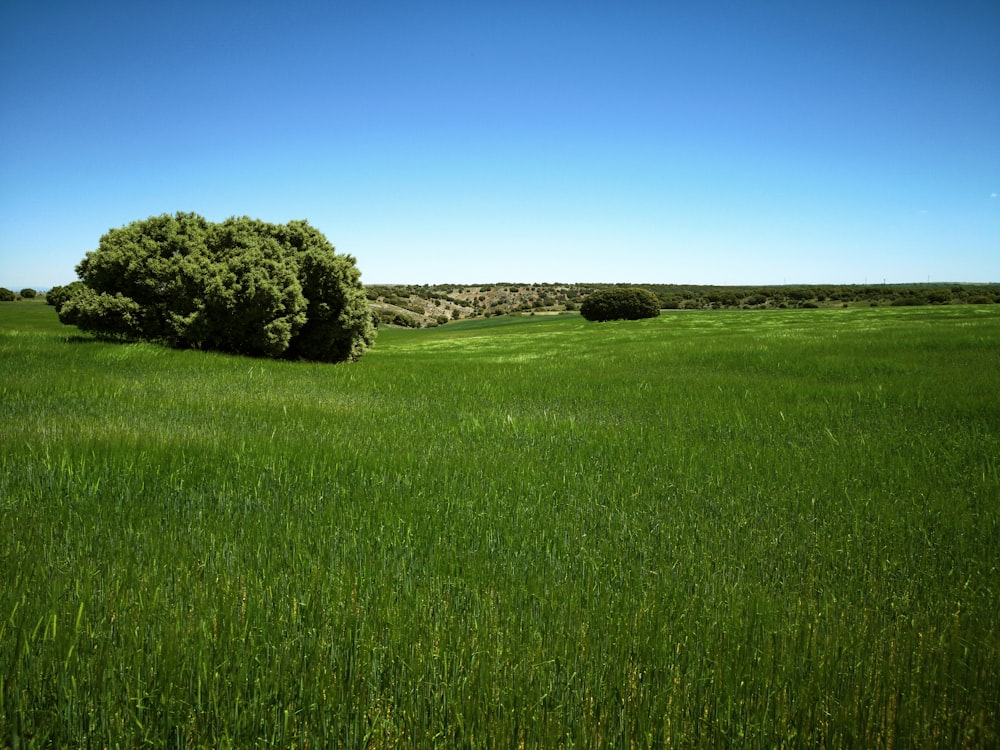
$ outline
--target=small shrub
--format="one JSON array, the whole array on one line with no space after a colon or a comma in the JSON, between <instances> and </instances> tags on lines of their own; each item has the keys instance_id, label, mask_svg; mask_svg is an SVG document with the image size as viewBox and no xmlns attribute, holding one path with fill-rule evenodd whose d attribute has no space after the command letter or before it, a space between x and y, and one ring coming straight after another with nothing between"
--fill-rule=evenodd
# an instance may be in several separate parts
<instances>
[{"instance_id":1,"label":"small shrub","mask_svg":"<svg viewBox=\"0 0 1000 750\"><path fill-rule=\"evenodd\" d=\"M58 313L70 298L79 292L84 283L78 280L64 286L54 286L46 295L46 302L55 307Z\"/></svg>"},{"instance_id":2,"label":"small shrub","mask_svg":"<svg viewBox=\"0 0 1000 750\"><path fill-rule=\"evenodd\" d=\"M25 288L20 291L21 298L26 299L34 299L37 295L37 291L31 288Z\"/></svg>"},{"instance_id":3,"label":"small shrub","mask_svg":"<svg viewBox=\"0 0 1000 750\"><path fill-rule=\"evenodd\" d=\"M581 314L586 320L599 322L624 319L632 320L655 317L660 314L660 303L656 295L648 290L640 288L612 288L597 291L588 296L580 305Z\"/></svg>"},{"instance_id":4,"label":"small shrub","mask_svg":"<svg viewBox=\"0 0 1000 750\"><path fill-rule=\"evenodd\" d=\"M411 328L420 328L420 323L417 319L402 313L396 313L392 317L390 322L394 325Z\"/></svg>"}]
</instances>

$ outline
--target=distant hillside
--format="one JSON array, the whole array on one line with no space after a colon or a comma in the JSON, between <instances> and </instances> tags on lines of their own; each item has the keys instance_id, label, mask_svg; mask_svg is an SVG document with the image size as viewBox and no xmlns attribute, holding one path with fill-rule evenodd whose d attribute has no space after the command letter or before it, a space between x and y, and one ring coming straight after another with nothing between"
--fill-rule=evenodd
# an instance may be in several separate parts
<instances>
[{"instance_id":1,"label":"distant hillside","mask_svg":"<svg viewBox=\"0 0 1000 750\"><path fill-rule=\"evenodd\" d=\"M425 327L443 324L452 320L524 313L558 313L577 310L579 301L597 285L533 284L517 284L504 283L487 285L454 285L412 286L396 285L366 286L370 304L382 323L412 327Z\"/></svg>"},{"instance_id":2,"label":"distant hillside","mask_svg":"<svg viewBox=\"0 0 1000 750\"><path fill-rule=\"evenodd\" d=\"M618 286L639 286L653 291L659 297L663 309L750 309L962 304L1000 304L1000 284L967 284L945 283L876 285L825 285L719 286L644 284L520 284L503 282L489 285L368 285L366 289L371 308L382 324L410 327L432 327L459 319L517 314L554 314L576 311L584 298L596 289Z\"/></svg>"}]
</instances>

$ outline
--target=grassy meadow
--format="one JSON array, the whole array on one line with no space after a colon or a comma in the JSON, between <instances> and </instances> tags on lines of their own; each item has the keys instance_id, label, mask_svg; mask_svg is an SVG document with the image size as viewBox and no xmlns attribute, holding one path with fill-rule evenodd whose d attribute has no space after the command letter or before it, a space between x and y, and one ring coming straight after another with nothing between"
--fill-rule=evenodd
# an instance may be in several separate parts
<instances>
[{"instance_id":1,"label":"grassy meadow","mask_svg":"<svg viewBox=\"0 0 1000 750\"><path fill-rule=\"evenodd\" d=\"M480 319L431 329L382 331L374 348L356 364L325 366L95 341L59 324L54 309L37 300L0 306L0 747L524 747L997 747L1000 738L1000 305L755 311L675 311L647 321L591 324L574 315Z\"/></svg>"}]
</instances>

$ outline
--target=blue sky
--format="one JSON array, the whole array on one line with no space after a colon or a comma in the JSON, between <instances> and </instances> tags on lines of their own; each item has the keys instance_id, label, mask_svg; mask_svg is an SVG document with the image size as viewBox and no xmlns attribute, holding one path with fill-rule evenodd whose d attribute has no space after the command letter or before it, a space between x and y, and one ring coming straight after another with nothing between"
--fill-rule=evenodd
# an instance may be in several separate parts
<instances>
[{"instance_id":1,"label":"blue sky","mask_svg":"<svg viewBox=\"0 0 1000 750\"><path fill-rule=\"evenodd\" d=\"M943 2L544 2L367 2L57 2L53 0L0 0L0 286L45 288L75 279L74 267L108 229L156 214L193 211L216 221L241 214L276 222L307 218L341 251L355 255L366 283L616 282L731 284L1000 281L1000 4L995 0Z\"/></svg>"}]
</instances>

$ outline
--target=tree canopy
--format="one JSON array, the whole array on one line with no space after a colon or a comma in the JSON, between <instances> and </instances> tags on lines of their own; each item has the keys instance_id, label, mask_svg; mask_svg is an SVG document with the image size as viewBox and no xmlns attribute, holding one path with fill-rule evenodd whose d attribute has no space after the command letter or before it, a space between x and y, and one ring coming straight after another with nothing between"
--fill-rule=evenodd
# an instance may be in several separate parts
<instances>
[{"instance_id":1,"label":"tree canopy","mask_svg":"<svg viewBox=\"0 0 1000 750\"><path fill-rule=\"evenodd\" d=\"M82 281L76 280L64 286L60 285L53 286L46 294L46 302L55 307L57 312L62 308L63 304L71 298L83 285Z\"/></svg>"},{"instance_id":2,"label":"tree canopy","mask_svg":"<svg viewBox=\"0 0 1000 750\"><path fill-rule=\"evenodd\" d=\"M646 289L629 287L601 289L593 292L584 299L580 306L581 315L588 321L633 320L660 316L660 303L658 297L652 292Z\"/></svg>"},{"instance_id":3,"label":"tree canopy","mask_svg":"<svg viewBox=\"0 0 1000 750\"><path fill-rule=\"evenodd\" d=\"M207 349L257 356L297 358L328 362L358 359L374 340L374 328L354 257L337 253L323 234L303 220L278 225L244 217L213 223L194 213L155 216L108 232L101 238L98 249L88 253L75 270L83 283L58 305L60 321L99 335L161 342L174 347Z\"/></svg>"}]
</instances>

